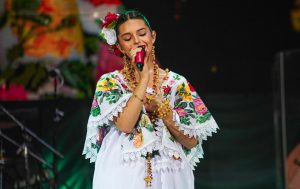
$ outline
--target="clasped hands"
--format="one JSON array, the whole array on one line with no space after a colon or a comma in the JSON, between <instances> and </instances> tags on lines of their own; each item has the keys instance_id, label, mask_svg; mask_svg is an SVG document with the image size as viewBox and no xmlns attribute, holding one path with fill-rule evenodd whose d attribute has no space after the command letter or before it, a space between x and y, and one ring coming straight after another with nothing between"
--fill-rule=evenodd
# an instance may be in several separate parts
<instances>
[{"instance_id":1,"label":"clasped hands","mask_svg":"<svg viewBox=\"0 0 300 189\"><path fill-rule=\"evenodd\" d=\"M159 118L164 119L172 119L172 109L170 105L169 100L164 98L163 97L161 93L158 93L156 96L146 95L146 100L144 104L146 111L150 114Z\"/></svg>"}]
</instances>

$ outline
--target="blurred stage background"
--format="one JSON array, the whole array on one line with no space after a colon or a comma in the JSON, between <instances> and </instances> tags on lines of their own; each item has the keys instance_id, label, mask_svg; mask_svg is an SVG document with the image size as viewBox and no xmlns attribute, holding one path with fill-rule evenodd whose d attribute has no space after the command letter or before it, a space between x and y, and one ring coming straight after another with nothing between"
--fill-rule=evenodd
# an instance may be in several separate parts
<instances>
[{"instance_id":1,"label":"blurred stage background","mask_svg":"<svg viewBox=\"0 0 300 189\"><path fill-rule=\"evenodd\" d=\"M81 154L83 147L87 120L97 79L104 73L122 68L122 59L106 52L108 47L97 37L100 30L96 20L103 17L108 11L119 12L129 9L137 9L144 13L157 33L156 52L161 65L183 75L194 85L220 126L220 132L204 143L205 156L195 170L195 188L208 189L284 189L289 185L291 189L300 188L300 124L300 73L300 0L261 1L257 0L238 1L168 0L164 1L112 0L0 0L0 94L1 106L41 138L63 154L64 158L54 157L52 151L39 143L36 139L28 137L12 119L4 111L0 111L1 147L1 168L3 188L25 188L26 173L21 149L5 139L4 135L23 145L25 140L31 152L57 168L57 178L52 170L29 155L30 180L33 188L87 189L91 188L94 164L90 164Z\"/></svg>"}]
</instances>

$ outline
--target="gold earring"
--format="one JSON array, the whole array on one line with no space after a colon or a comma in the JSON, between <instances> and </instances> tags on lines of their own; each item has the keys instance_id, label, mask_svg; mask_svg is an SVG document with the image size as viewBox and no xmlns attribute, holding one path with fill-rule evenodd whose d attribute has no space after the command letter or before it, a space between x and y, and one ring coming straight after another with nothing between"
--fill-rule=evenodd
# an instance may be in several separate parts
<instances>
[{"instance_id":1,"label":"gold earring","mask_svg":"<svg viewBox=\"0 0 300 189\"><path fill-rule=\"evenodd\" d=\"M157 60L156 59L155 54L155 46L152 46L151 55L152 53L153 61Z\"/></svg>"}]
</instances>

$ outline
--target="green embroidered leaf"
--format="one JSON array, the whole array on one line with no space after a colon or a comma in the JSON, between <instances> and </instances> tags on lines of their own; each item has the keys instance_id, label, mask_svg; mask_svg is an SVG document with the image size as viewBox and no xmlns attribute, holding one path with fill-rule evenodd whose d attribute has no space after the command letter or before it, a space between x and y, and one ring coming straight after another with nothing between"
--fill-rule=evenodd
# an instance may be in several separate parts
<instances>
[{"instance_id":1,"label":"green embroidered leaf","mask_svg":"<svg viewBox=\"0 0 300 189\"><path fill-rule=\"evenodd\" d=\"M183 150L186 155L189 155L191 153L191 149L189 149L185 147L183 147Z\"/></svg>"},{"instance_id":2,"label":"green embroidered leaf","mask_svg":"<svg viewBox=\"0 0 300 189\"><path fill-rule=\"evenodd\" d=\"M179 107L183 108L183 109L187 107L187 103L185 102L181 102Z\"/></svg>"},{"instance_id":3,"label":"green embroidered leaf","mask_svg":"<svg viewBox=\"0 0 300 189\"><path fill-rule=\"evenodd\" d=\"M172 142L175 142L175 138L171 135L169 138Z\"/></svg>"},{"instance_id":4,"label":"green embroidered leaf","mask_svg":"<svg viewBox=\"0 0 300 189\"><path fill-rule=\"evenodd\" d=\"M178 80L180 80L180 76L176 74L176 75L173 76L173 79Z\"/></svg>"},{"instance_id":5,"label":"green embroidered leaf","mask_svg":"<svg viewBox=\"0 0 300 189\"><path fill-rule=\"evenodd\" d=\"M177 106L178 108L179 103L183 100L180 98L178 99L174 102L176 108Z\"/></svg>"},{"instance_id":6,"label":"green embroidered leaf","mask_svg":"<svg viewBox=\"0 0 300 189\"><path fill-rule=\"evenodd\" d=\"M118 91L112 91L111 93L107 95L106 99L109 103L110 104L115 103L120 99L121 95Z\"/></svg>"},{"instance_id":7,"label":"green embroidered leaf","mask_svg":"<svg viewBox=\"0 0 300 189\"><path fill-rule=\"evenodd\" d=\"M193 114L194 112L194 111L190 109L186 109L185 111L189 114Z\"/></svg>"},{"instance_id":8,"label":"green embroidered leaf","mask_svg":"<svg viewBox=\"0 0 300 189\"><path fill-rule=\"evenodd\" d=\"M151 132L155 131L154 130L153 125L151 124L147 124L146 127L147 130Z\"/></svg>"},{"instance_id":9,"label":"green embroidered leaf","mask_svg":"<svg viewBox=\"0 0 300 189\"><path fill-rule=\"evenodd\" d=\"M93 117L95 117L99 115L100 113L101 115L101 111L99 106L97 106L97 107L91 110L91 113Z\"/></svg>"},{"instance_id":10,"label":"green embroidered leaf","mask_svg":"<svg viewBox=\"0 0 300 189\"><path fill-rule=\"evenodd\" d=\"M129 141L133 140L133 134L129 134L129 138L128 136Z\"/></svg>"},{"instance_id":11,"label":"green embroidered leaf","mask_svg":"<svg viewBox=\"0 0 300 189\"><path fill-rule=\"evenodd\" d=\"M180 122L184 124L189 125L191 124L190 120L190 116L189 118L187 115L185 116L180 117Z\"/></svg>"},{"instance_id":12,"label":"green embroidered leaf","mask_svg":"<svg viewBox=\"0 0 300 189\"><path fill-rule=\"evenodd\" d=\"M91 148L96 149L98 150L96 151L99 151L100 147L99 145L92 143L91 144Z\"/></svg>"},{"instance_id":13,"label":"green embroidered leaf","mask_svg":"<svg viewBox=\"0 0 300 189\"><path fill-rule=\"evenodd\" d=\"M193 102L189 102L189 107L193 109L195 108L194 105L194 103Z\"/></svg>"}]
</instances>

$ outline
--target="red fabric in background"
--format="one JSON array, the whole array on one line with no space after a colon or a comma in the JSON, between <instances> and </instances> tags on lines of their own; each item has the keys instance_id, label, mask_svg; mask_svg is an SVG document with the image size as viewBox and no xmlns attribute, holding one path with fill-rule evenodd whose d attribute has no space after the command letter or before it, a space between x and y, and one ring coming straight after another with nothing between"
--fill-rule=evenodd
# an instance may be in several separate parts
<instances>
[{"instance_id":1,"label":"red fabric in background","mask_svg":"<svg viewBox=\"0 0 300 189\"><path fill-rule=\"evenodd\" d=\"M97 65L96 80L98 80L103 74L117 70L121 70L123 67L123 60L121 57L117 56L110 52L110 46L105 43L101 43L100 47L98 60Z\"/></svg>"},{"instance_id":2,"label":"red fabric in background","mask_svg":"<svg viewBox=\"0 0 300 189\"><path fill-rule=\"evenodd\" d=\"M2 101L9 100L27 100L27 93L22 85L16 84L11 84L8 86L4 84L3 83L0 89L0 100L4 100Z\"/></svg>"},{"instance_id":3,"label":"red fabric in background","mask_svg":"<svg viewBox=\"0 0 300 189\"><path fill-rule=\"evenodd\" d=\"M89 2L95 6L98 6L102 4L113 5L121 5L121 1L119 0L88 0Z\"/></svg>"}]
</instances>

